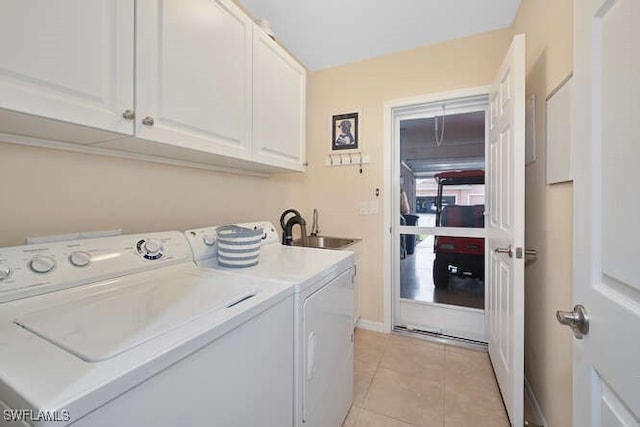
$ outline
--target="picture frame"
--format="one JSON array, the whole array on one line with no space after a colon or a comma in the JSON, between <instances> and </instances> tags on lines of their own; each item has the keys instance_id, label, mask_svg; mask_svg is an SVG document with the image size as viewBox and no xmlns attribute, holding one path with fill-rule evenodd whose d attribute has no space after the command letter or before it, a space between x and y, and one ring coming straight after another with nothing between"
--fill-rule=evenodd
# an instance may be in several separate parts
<instances>
[{"instance_id":1,"label":"picture frame","mask_svg":"<svg viewBox=\"0 0 640 427\"><path fill-rule=\"evenodd\" d=\"M351 112L353 113L337 114L333 115L331 121L332 125L331 152L357 152L360 150L359 131L359 112Z\"/></svg>"}]
</instances>

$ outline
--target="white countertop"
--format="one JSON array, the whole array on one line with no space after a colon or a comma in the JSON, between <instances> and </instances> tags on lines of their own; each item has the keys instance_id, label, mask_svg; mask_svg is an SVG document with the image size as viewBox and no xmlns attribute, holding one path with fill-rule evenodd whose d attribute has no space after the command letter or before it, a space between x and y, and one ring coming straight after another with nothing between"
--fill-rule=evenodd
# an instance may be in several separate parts
<instances>
[{"instance_id":1,"label":"white countertop","mask_svg":"<svg viewBox=\"0 0 640 427\"><path fill-rule=\"evenodd\" d=\"M293 286L296 292L301 292L322 279L350 267L355 261L355 255L352 251L322 249L305 247L289 246L278 244L268 244L261 247L258 266L243 268L227 268L219 266L216 257L210 258L197 262L197 265L208 270L223 271L248 277L259 278L261 277L289 283Z\"/></svg>"}]
</instances>

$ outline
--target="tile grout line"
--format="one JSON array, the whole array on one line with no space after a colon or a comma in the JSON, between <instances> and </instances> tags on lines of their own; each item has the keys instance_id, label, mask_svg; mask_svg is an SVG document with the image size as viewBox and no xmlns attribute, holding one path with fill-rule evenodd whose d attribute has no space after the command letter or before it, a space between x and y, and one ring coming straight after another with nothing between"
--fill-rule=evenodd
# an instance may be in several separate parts
<instances>
[{"instance_id":1,"label":"tile grout line","mask_svg":"<svg viewBox=\"0 0 640 427\"><path fill-rule=\"evenodd\" d=\"M370 382L365 395L365 401L368 394L372 384L380 369L384 358L386 353L391 345L390 339L388 337L385 341L385 345L373 376L371 382ZM363 407L361 410L366 410L370 412L383 417L389 419L400 422L409 426L414 427L420 427L416 425L399 418L397 418L388 414L378 412L374 409L368 409ZM442 427L444 427L444 379L441 388L442 386L443 398L443 423ZM446 362L446 345L443 344L443 350L445 353L445 364ZM357 418L359 418L362 411L360 411ZM398 373L393 370L390 371Z\"/></svg>"},{"instance_id":2,"label":"tile grout line","mask_svg":"<svg viewBox=\"0 0 640 427\"><path fill-rule=\"evenodd\" d=\"M363 406L358 413L356 420L356 426L363 409L377 415L381 416L385 418L400 422L408 425L412 427L418 427L413 424L407 423L406 421L390 416L387 414L380 413L373 409L368 409L364 407L364 403L368 395L372 385L381 367L385 354L387 350L390 345L389 339L385 337L385 343L380 359L377 364L373 375L368 385L363 401Z\"/></svg>"}]
</instances>

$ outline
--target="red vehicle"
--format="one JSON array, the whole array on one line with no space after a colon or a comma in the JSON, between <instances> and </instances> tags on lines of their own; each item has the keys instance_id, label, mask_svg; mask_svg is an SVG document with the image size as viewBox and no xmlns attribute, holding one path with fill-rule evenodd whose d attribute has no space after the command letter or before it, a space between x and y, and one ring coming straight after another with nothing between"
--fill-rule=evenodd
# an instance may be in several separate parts
<instances>
[{"instance_id":1,"label":"red vehicle","mask_svg":"<svg viewBox=\"0 0 640 427\"><path fill-rule=\"evenodd\" d=\"M462 277L471 277L484 280L484 238L437 236L434 243L434 249L435 257L433 267L433 278L435 287L440 289L448 288L450 274ZM436 226L451 227L471 227L484 228L484 205L443 205L443 191L445 186L476 184L485 184L485 174L483 170L469 170L467 171L449 171L436 174L435 178L438 184L438 190L435 202L436 206Z\"/></svg>"}]
</instances>

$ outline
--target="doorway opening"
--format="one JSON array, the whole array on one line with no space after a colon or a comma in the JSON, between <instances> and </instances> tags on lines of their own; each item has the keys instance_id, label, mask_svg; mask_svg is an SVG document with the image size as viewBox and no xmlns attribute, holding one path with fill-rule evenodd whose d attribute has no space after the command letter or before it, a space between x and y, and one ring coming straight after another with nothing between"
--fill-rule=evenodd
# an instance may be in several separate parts
<instances>
[{"instance_id":1,"label":"doorway opening","mask_svg":"<svg viewBox=\"0 0 640 427\"><path fill-rule=\"evenodd\" d=\"M387 106L389 138L389 148L386 160L389 172L387 196L390 200L387 213L391 234L388 244L390 303L388 308L385 300L385 321L389 321L389 329L416 330L480 342L487 342L484 311L486 298L485 287L485 235L484 222L486 137L488 98L488 88L477 88L453 93L438 94L418 100L399 101Z\"/></svg>"},{"instance_id":2,"label":"doorway opening","mask_svg":"<svg viewBox=\"0 0 640 427\"><path fill-rule=\"evenodd\" d=\"M485 182L485 115L483 110L468 113L454 114L440 117L404 120L400 122L400 160L401 224L428 227L463 227L484 228ZM447 304L484 310L484 238L437 236L431 234L401 235L400 266L400 298L432 303ZM438 122L442 131L438 135Z\"/></svg>"}]
</instances>

